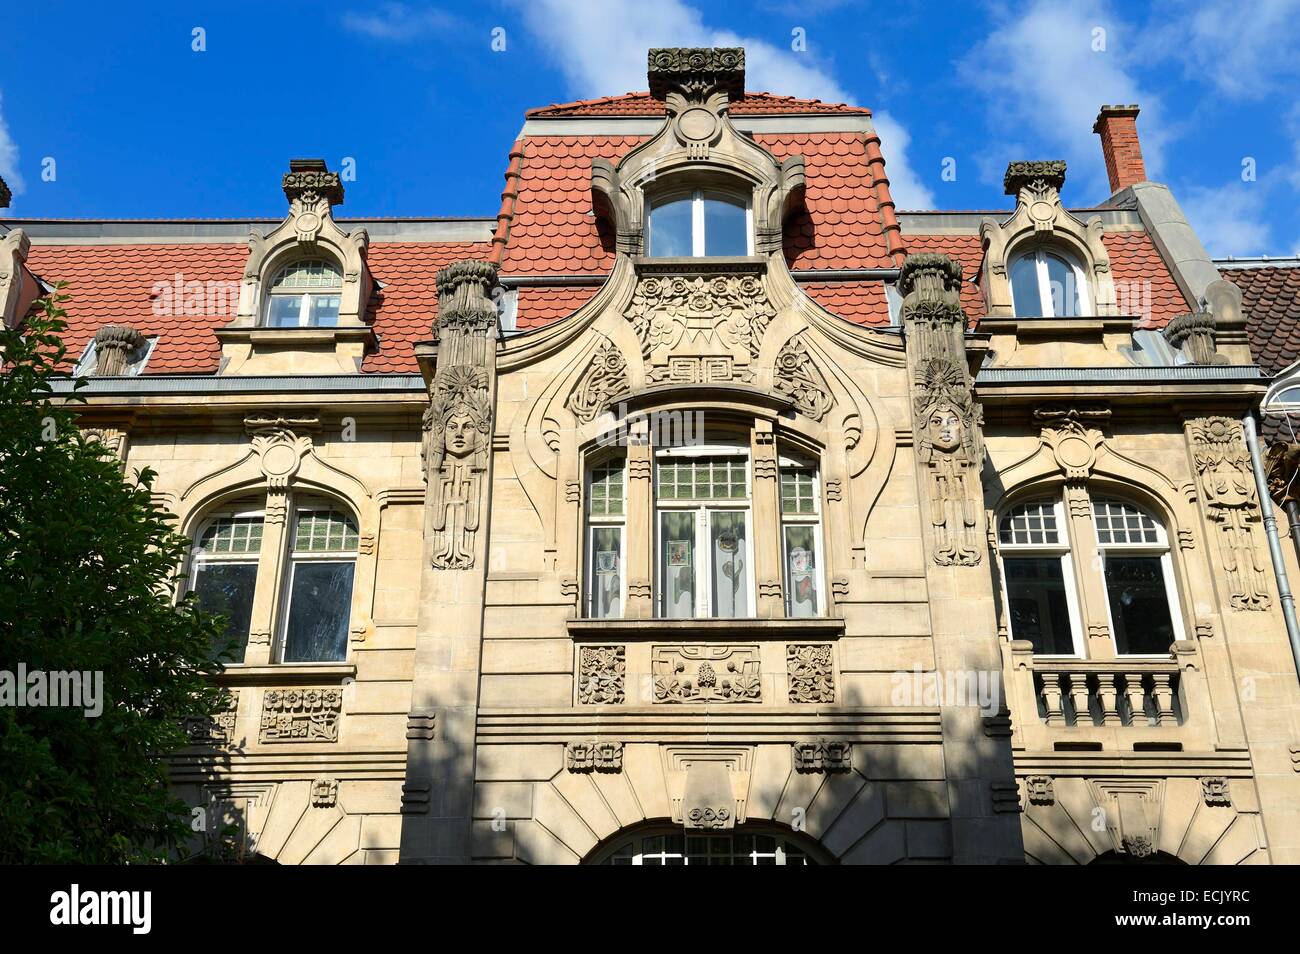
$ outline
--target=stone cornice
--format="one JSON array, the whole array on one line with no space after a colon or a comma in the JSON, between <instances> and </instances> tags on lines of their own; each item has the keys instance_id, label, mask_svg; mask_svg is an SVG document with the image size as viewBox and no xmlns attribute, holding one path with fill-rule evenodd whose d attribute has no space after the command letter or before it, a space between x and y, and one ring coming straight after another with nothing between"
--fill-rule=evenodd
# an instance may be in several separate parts
<instances>
[{"instance_id":1,"label":"stone cornice","mask_svg":"<svg viewBox=\"0 0 1300 954\"><path fill-rule=\"evenodd\" d=\"M744 96L745 64L744 48L651 48L648 55L648 74L651 95L662 100L671 92L677 91L702 96L715 91L726 92L731 99L738 99Z\"/></svg>"},{"instance_id":2,"label":"stone cornice","mask_svg":"<svg viewBox=\"0 0 1300 954\"><path fill-rule=\"evenodd\" d=\"M1038 161L1016 161L1009 163L1004 176L1004 194L1016 196L1020 189L1034 181L1042 181L1058 192L1063 186L1066 174L1066 162L1062 160L1042 160Z\"/></svg>"}]
</instances>

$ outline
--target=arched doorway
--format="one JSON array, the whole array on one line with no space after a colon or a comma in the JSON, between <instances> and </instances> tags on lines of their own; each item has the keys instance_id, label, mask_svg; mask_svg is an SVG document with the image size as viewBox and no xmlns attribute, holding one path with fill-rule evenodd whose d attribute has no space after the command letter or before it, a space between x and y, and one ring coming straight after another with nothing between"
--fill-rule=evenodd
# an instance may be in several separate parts
<instances>
[{"instance_id":1,"label":"arched doorway","mask_svg":"<svg viewBox=\"0 0 1300 954\"><path fill-rule=\"evenodd\" d=\"M622 865L817 865L835 863L813 839L789 829L769 824L747 824L725 831L685 830L679 825L666 824L645 825L621 831L596 847L584 860L583 864Z\"/></svg>"}]
</instances>

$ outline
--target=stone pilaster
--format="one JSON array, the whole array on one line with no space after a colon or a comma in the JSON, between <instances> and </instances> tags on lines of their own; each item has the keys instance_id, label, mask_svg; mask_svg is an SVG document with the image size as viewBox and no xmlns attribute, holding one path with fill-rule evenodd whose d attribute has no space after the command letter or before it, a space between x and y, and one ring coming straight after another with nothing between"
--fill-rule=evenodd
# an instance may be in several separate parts
<instances>
[{"instance_id":1,"label":"stone pilaster","mask_svg":"<svg viewBox=\"0 0 1300 954\"><path fill-rule=\"evenodd\" d=\"M964 339L966 320L959 303L961 266L945 255L913 255L902 266L899 286L904 295L903 315L911 389L917 476L924 519L928 600L942 723L944 759L955 863L990 863L1022 859L1019 814L999 810L997 794L1016 784L1008 734L986 730L986 721L1002 712L1005 702L991 578L987 565L980 469L984 454L981 411L974 401Z\"/></svg>"},{"instance_id":2,"label":"stone pilaster","mask_svg":"<svg viewBox=\"0 0 1300 954\"><path fill-rule=\"evenodd\" d=\"M404 797L401 861L405 863L465 863L469 861L483 604L486 577L495 392L496 310L489 294L497 279L493 265L462 260L438 274L439 309L435 371L423 423L426 494L423 560L411 710L408 733L407 774Z\"/></svg>"}]
</instances>

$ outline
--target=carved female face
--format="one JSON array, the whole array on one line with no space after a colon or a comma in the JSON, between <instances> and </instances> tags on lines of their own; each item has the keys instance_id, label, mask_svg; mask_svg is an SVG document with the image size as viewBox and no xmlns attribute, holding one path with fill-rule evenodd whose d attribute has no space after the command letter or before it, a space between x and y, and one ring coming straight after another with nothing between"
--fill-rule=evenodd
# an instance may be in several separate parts
<instances>
[{"instance_id":1,"label":"carved female face","mask_svg":"<svg viewBox=\"0 0 1300 954\"><path fill-rule=\"evenodd\" d=\"M930 440L933 446L946 451L955 449L961 443L962 429L961 420L955 412L949 408L937 408L930 415L928 426Z\"/></svg>"},{"instance_id":2,"label":"carved female face","mask_svg":"<svg viewBox=\"0 0 1300 954\"><path fill-rule=\"evenodd\" d=\"M471 416L464 413L454 413L447 421L444 432L444 442L447 453L455 457L463 457L474 449L476 433Z\"/></svg>"}]
</instances>

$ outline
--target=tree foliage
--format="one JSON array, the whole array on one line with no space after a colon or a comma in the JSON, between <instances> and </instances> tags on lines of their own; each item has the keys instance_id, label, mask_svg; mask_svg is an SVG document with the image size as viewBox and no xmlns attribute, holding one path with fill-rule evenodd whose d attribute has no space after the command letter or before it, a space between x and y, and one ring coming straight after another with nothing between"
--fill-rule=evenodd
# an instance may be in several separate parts
<instances>
[{"instance_id":1,"label":"tree foliage","mask_svg":"<svg viewBox=\"0 0 1300 954\"><path fill-rule=\"evenodd\" d=\"M152 471L127 473L96 439L79 431L76 412L52 392L52 381L68 374L66 349L60 339L67 297L59 292L44 301L19 329L0 329L0 570L0 669L16 675L21 662L29 672L77 671L103 674L102 715L88 718L82 707L0 705L0 863L122 863L161 859L191 835L188 809L168 788L168 757L186 744L185 717L211 717L223 694L208 678L219 667L210 650L221 633L221 620L201 612L192 596L174 599L189 543L151 498Z\"/></svg>"}]
</instances>

